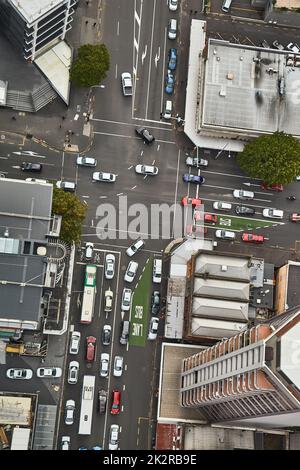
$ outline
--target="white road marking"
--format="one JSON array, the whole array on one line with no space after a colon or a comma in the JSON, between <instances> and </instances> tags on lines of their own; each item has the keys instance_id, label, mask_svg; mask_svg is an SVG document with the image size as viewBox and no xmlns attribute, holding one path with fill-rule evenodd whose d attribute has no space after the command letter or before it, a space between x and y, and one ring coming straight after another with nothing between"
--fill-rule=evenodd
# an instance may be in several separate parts
<instances>
[{"instance_id":1,"label":"white road marking","mask_svg":"<svg viewBox=\"0 0 300 470\"><path fill-rule=\"evenodd\" d=\"M90 198L90 196L88 195L83 195L79 197L86 198Z\"/></svg>"},{"instance_id":2,"label":"white road marking","mask_svg":"<svg viewBox=\"0 0 300 470\"><path fill-rule=\"evenodd\" d=\"M147 43L145 46L144 52L142 54L141 61L142 59L142 64L143 64L145 57L146 59L147 51Z\"/></svg>"},{"instance_id":3,"label":"white road marking","mask_svg":"<svg viewBox=\"0 0 300 470\"><path fill-rule=\"evenodd\" d=\"M174 239L174 229L175 223L176 213L177 203L176 205L177 197L178 186L179 176L179 171L180 157L181 153L180 149L178 150L177 165L176 179L176 183L174 199L175 208L173 218L172 239L173 237Z\"/></svg>"},{"instance_id":4,"label":"white road marking","mask_svg":"<svg viewBox=\"0 0 300 470\"><path fill-rule=\"evenodd\" d=\"M101 199L105 199L109 197L107 196L103 195L98 197Z\"/></svg>"},{"instance_id":5,"label":"white road marking","mask_svg":"<svg viewBox=\"0 0 300 470\"><path fill-rule=\"evenodd\" d=\"M124 383L122 388L124 392L126 388L126 385Z\"/></svg>"},{"instance_id":6,"label":"white road marking","mask_svg":"<svg viewBox=\"0 0 300 470\"><path fill-rule=\"evenodd\" d=\"M7 157L6 157L2 156L4 157L0 157L0 159L4 159L7 160L9 158ZM4 173L3 171L2 173Z\"/></svg>"},{"instance_id":7,"label":"white road marking","mask_svg":"<svg viewBox=\"0 0 300 470\"><path fill-rule=\"evenodd\" d=\"M133 167L133 166L132 164L129 168L128 166L128 170L132 169Z\"/></svg>"},{"instance_id":8,"label":"white road marking","mask_svg":"<svg viewBox=\"0 0 300 470\"><path fill-rule=\"evenodd\" d=\"M118 66L116 63L115 70L115 77L117 80L118 74Z\"/></svg>"},{"instance_id":9,"label":"white road marking","mask_svg":"<svg viewBox=\"0 0 300 470\"><path fill-rule=\"evenodd\" d=\"M160 59L160 45L158 48L158 51L156 55L155 56L155 66L157 69L157 64Z\"/></svg>"},{"instance_id":10,"label":"white road marking","mask_svg":"<svg viewBox=\"0 0 300 470\"><path fill-rule=\"evenodd\" d=\"M120 28L120 24L118 20L117 25L117 36L119 36Z\"/></svg>"},{"instance_id":11,"label":"white road marking","mask_svg":"<svg viewBox=\"0 0 300 470\"><path fill-rule=\"evenodd\" d=\"M164 81L165 65L163 65L162 73L161 88L161 102L160 107L161 111L163 111L163 107L164 91ZM164 41L164 49L163 60L163 64L167 63L166 62L165 55L166 57L166 42L167 32L167 28L165 28Z\"/></svg>"},{"instance_id":12,"label":"white road marking","mask_svg":"<svg viewBox=\"0 0 300 470\"><path fill-rule=\"evenodd\" d=\"M141 21L139 16L138 15L137 11L135 9L135 19L140 27L140 21Z\"/></svg>"},{"instance_id":13,"label":"white road marking","mask_svg":"<svg viewBox=\"0 0 300 470\"><path fill-rule=\"evenodd\" d=\"M133 127L135 127L135 124L126 122L118 121L114 121L97 118L93 118L90 120L101 122L112 124L123 125ZM139 120L143 121L152 122L157 124L170 126L170 123L167 123L159 121L151 120L147 119L147 120L140 118L134 118L135 120ZM156 129L166 131L173 132L173 129L163 128L165 127L161 127L147 126L151 129Z\"/></svg>"},{"instance_id":14,"label":"white road marking","mask_svg":"<svg viewBox=\"0 0 300 470\"><path fill-rule=\"evenodd\" d=\"M132 187L131 190L134 190L137 186L136 185Z\"/></svg>"},{"instance_id":15,"label":"white road marking","mask_svg":"<svg viewBox=\"0 0 300 470\"><path fill-rule=\"evenodd\" d=\"M123 195L123 192L119 193L116 195L119 196Z\"/></svg>"},{"instance_id":16,"label":"white road marking","mask_svg":"<svg viewBox=\"0 0 300 470\"><path fill-rule=\"evenodd\" d=\"M211 171L203 169L202 171L203 173L214 174L225 176L233 177L237 178L246 179L251 179L253 180L254 178L241 175L233 174L229 174L221 172Z\"/></svg>"},{"instance_id":17,"label":"white road marking","mask_svg":"<svg viewBox=\"0 0 300 470\"><path fill-rule=\"evenodd\" d=\"M161 150L160 149L160 143L157 147L157 151Z\"/></svg>"},{"instance_id":18,"label":"white road marking","mask_svg":"<svg viewBox=\"0 0 300 470\"><path fill-rule=\"evenodd\" d=\"M146 101L145 118L147 118L148 112L149 97L150 89L150 83L151 73L152 61L150 61L148 71L148 79L147 92ZM150 57L152 57L153 44L154 26L154 22L156 14L155 15L156 7L156 0L154 0L153 10L152 25L151 34L150 53Z\"/></svg>"}]
</instances>

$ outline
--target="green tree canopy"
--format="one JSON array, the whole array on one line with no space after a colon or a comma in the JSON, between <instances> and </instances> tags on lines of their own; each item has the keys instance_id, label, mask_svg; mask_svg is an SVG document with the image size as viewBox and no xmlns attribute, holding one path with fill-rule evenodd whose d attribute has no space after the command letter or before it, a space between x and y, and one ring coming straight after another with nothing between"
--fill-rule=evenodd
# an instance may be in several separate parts
<instances>
[{"instance_id":1,"label":"green tree canopy","mask_svg":"<svg viewBox=\"0 0 300 470\"><path fill-rule=\"evenodd\" d=\"M110 58L108 50L104 44L96 45L87 44L82 46L78 50L78 55L71 66L70 75L70 79L77 87L88 87L99 84L102 80L106 78L106 73L109 69L110 65Z\"/></svg>"},{"instance_id":2,"label":"green tree canopy","mask_svg":"<svg viewBox=\"0 0 300 470\"><path fill-rule=\"evenodd\" d=\"M281 132L277 132L272 135L268 135L262 136L252 141L246 145L242 153L238 155L237 160L240 166L249 176L259 178L270 184L275 183L287 184L295 180L295 177L300 174L300 142L292 136Z\"/></svg>"},{"instance_id":3,"label":"green tree canopy","mask_svg":"<svg viewBox=\"0 0 300 470\"><path fill-rule=\"evenodd\" d=\"M80 241L81 237L82 224L86 215L87 206L81 202L76 195L54 187L53 193L52 214L62 215L62 224L60 238L67 243L71 243L74 241L77 245Z\"/></svg>"}]
</instances>

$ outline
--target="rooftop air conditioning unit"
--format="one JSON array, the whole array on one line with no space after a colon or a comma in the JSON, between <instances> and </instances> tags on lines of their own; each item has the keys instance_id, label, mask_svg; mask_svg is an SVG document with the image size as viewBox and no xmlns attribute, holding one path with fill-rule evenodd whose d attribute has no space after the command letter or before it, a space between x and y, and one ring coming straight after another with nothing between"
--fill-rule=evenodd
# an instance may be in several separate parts
<instances>
[{"instance_id":1,"label":"rooftop air conditioning unit","mask_svg":"<svg viewBox=\"0 0 300 470\"><path fill-rule=\"evenodd\" d=\"M232 73L228 73L226 76L227 80L233 80L234 78L234 74Z\"/></svg>"},{"instance_id":2,"label":"rooftop air conditioning unit","mask_svg":"<svg viewBox=\"0 0 300 470\"><path fill-rule=\"evenodd\" d=\"M229 268L225 265L222 265L221 267L221 271L226 272L228 269Z\"/></svg>"}]
</instances>

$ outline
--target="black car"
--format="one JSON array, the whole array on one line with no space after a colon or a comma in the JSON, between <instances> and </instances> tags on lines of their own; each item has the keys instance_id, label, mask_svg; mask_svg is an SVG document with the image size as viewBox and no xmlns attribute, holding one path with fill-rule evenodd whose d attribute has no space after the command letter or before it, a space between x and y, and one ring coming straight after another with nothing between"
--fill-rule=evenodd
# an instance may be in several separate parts
<instances>
[{"instance_id":1,"label":"black car","mask_svg":"<svg viewBox=\"0 0 300 470\"><path fill-rule=\"evenodd\" d=\"M255 209L249 207L243 206L236 206L235 210L236 214L240 215L244 215L253 216L255 213Z\"/></svg>"},{"instance_id":2,"label":"black car","mask_svg":"<svg viewBox=\"0 0 300 470\"><path fill-rule=\"evenodd\" d=\"M100 390L98 393L98 409L100 414L104 414L106 410L107 400L107 392L104 390Z\"/></svg>"},{"instance_id":3,"label":"black car","mask_svg":"<svg viewBox=\"0 0 300 470\"><path fill-rule=\"evenodd\" d=\"M111 326L109 325L104 325L102 331L102 341L103 345L108 346L110 344L111 338Z\"/></svg>"},{"instance_id":4,"label":"black car","mask_svg":"<svg viewBox=\"0 0 300 470\"><path fill-rule=\"evenodd\" d=\"M144 143L149 144L153 143L155 140L154 136L145 128L141 127L135 129L136 134L143 139Z\"/></svg>"},{"instance_id":5,"label":"black car","mask_svg":"<svg viewBox=\"0 0 300 470\"><path fill-rule=\"evenodd\" d=\"M160 308L160 292L158 291L153 291L152 295L151 310L152 315L157 316L159 312Z\"/></svg>"},{"instance_id":6,"label":"black car","mask_svg":"<svg viewBox=\"0 0 300 470\"><path fill-rule=\"evenodd\" d=\"M23 162L21 166L21 170L23 171L30 172L39 172L39 174L42 170L42 164L38 163L35 163Z\"/></svg>"}]
</instances>

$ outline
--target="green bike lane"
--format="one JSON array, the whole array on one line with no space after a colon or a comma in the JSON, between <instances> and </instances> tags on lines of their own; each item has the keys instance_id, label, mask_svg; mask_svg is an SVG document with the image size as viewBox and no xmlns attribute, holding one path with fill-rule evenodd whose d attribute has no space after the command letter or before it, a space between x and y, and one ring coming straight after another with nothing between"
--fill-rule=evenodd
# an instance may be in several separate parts
<instances>
[{"instance_id":1,"label":"green bike lane","mask_svg":"<svg viewBox=\"0 0 300 470\"><path fill-rule=\"evenodd\" d=\"M205 212L205 214L214 214L218 216L218 222L214 224L204 224L204 226L208 228L219 229L226 229L234 231L253 230L266 228L273 227L279 225L284 225L284 222L280 222L275 220L257 219L252 217L246 218L238 216L223 214L218 214L209 212Z\"/></svg>"}]
</instances>

